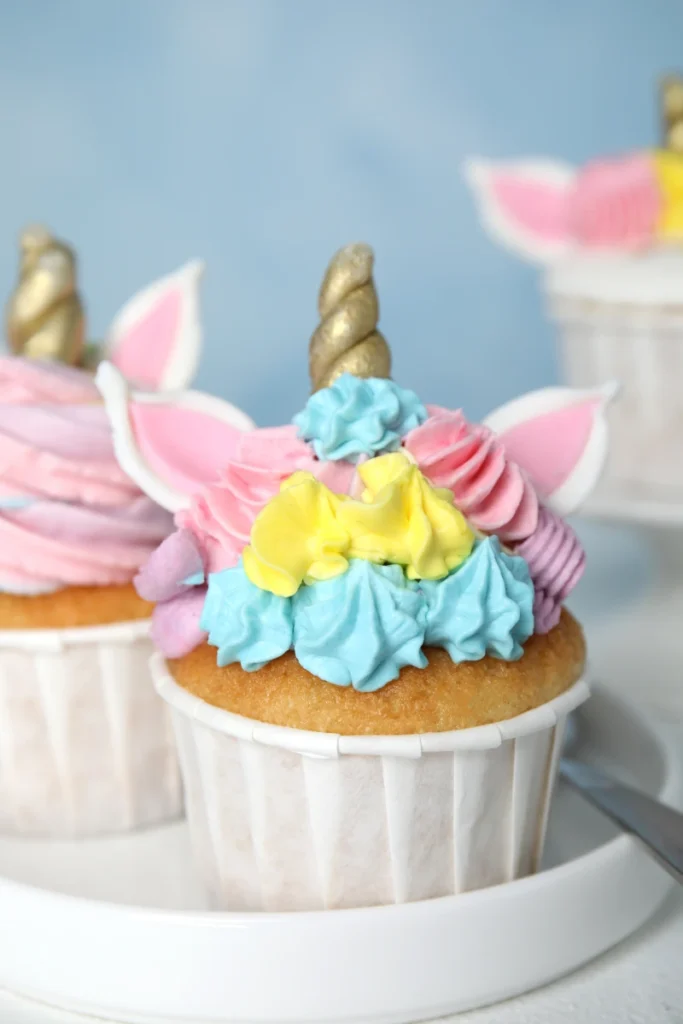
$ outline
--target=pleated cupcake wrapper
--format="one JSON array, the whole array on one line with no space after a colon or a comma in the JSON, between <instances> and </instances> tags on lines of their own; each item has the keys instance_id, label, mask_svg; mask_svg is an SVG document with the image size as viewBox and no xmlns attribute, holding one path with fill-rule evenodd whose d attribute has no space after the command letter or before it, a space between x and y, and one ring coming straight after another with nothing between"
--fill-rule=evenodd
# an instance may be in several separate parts
<instances>
[{"instance_id":1,"label":"pleated cupcake wrapper","mask_svg":"<svg viewBox=\"0 0 683 1024\"><path fill-rule=\"evenodd\" d=\"M169 711L155 693L148 663L154 649L149 638L149 621L69 629L0 631L0 834L68 838L122 832L178 816L182 810L182 792Z\"/></svg>"},{"instance_id":2,"label":"pleated cupcake wrapper","mask_svg":"<svg viewBox=\"0 0 683 1024\"><path fill-rule=\"evenodd\" d=\"M342 736L271 726L235 715L208 705L176 685L158 653L151 662L157 692L171 705L185 787L187 812L196 860L217 909L271 911L342 908L401 903L482 888L532 873L539 865L567 715L588 697L588 687L581 681L557 699L512 720L471 729L417 736Z\"/></svg>"},{"instance_id":3,"label":"pleated cupcake wrapper","mask_svg":"<svg viewBox=\"0 0 683 1024\"><path fill-rule=\"evenodd\" d=\"M683 403L681 399L681 381L683 377L683 306L677 311L582 302L578 300L553 299L550 310L560 329L560 346L566 384L588 389L617 379L623 387L617 400L607 410L610 421L610 456L604 488L612 482L649 488L671 495L683 495L683 461L680 456L683 433Z\"/></svg>"}]
</instances>

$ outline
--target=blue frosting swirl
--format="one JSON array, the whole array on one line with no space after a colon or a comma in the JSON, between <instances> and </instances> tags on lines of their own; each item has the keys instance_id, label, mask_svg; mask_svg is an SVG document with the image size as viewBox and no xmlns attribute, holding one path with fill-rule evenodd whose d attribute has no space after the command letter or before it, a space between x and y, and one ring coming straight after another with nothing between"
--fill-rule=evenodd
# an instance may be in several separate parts
<instances>
[{"instance_id":1,"label":"blue frosting swirl","mask_svg":"<svg viewBox=\"0 0 683 1024\"><path fill-rule=\"evenodd\" d=\"M217 663L219 668L237 661L245 671L254 671L285 653L292 646L293 629L291 600L260 589L249 580L240 564L236 567L209 575L207 593L200 622L200 628L207 632L209 643L218 648Z\"/></svg>"},{"instance_id":2,"label":"blue frosting swirl","mask_svg":"<svg viewBox=\"0 0 683 1024\"><path fill-rule=\"evenodd\" d=\"M328 682L366 692L375 691L397 677L403 665L426 667L427 660L421 649L424 641L425 617L424 599L416 586L407 581L401 568L395 565L380 566L363 560L351 560L347 572L330 580L302 587L292 599L294 611L294 650L299 663L311 673Z\"/></svg>"},{"instance_id":3,"label":"blue frosting swirl","mask_svg":"<svg viewBox=\"0 0 683 1024\"><path fill-rule=\"evenodd\" d=\"M523 654L522 644L533 634L534 624L533 607L534 591L527 564L521 557L509 555L502 551L497 537L490 537L477 544L471 557L451 575L440 581L421 581L420 587L427 605L426 644L445 648L454 662L481 660L487 653L508 661L518 660Z\"/></svg>"},{"instance_id":4,"label":"blue frosting swirl","mask_svg":"<svg viewBox=\"0 0 683 1024\"><path fill-rule=\"evenodd\" d=\"M533 604L534 590L526 560L505 553L494 536L478 542L470 559L443 580L410 582L399 565L379 565L360 559L350 559L348 571L332 579L301 587L293 598L282 598L252 584L241 566L209 575L207 593L200 624L208 634L209 643L218 648L217 662L220 667L237 661L247 672L259 669L293 647L299 663L312 674L328 682L366 692L377 690L398 677L402 666L426 667L423 644L445 648L454 662L481 660L487 654L509 661L518 660L534 628Z\"/></svg>"},{"instance_id":5,"label":"blue frosting swirl","mask_svg":"<svg viewBox=\"0 0 683 1024\"><path fill-rule=\"evenodd\" d=\"M294 417L293 422L298 428L299 437L311 443L318 458L324 461L348 460L354 461L361 455L372 456L399 448L401 437L427 420L428 412L414 392L402 388L389 379L361 379L349 374L343 374L332 385L313 394L302 411Z\"/></svg>"}]
</instances>

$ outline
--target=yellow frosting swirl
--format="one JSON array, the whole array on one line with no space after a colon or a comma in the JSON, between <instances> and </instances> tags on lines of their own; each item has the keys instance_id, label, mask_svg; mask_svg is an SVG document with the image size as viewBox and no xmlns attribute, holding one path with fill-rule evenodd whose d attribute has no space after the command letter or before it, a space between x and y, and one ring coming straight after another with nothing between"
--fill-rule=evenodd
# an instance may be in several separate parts
<instances>
[{"instance_id":1,"label":"yellow frosting swirl","mask_svg":"<svg viewBox=\"0 0 683 1024\"><path fill-rule=\"evenodd\" d=\"M267 504L254 521L250 537L251 543L243 552L243 565L247 576L258 587L283 597L292 596L303 582L325 580L344 572L349 565L346 556L349 546L349 535L337 518L337 511L344 498L334 494L307 472L296 472L284 482L280 493Z\"/></svg>"},{"instance_id":2,"label":"yellow frosting swirl","mask_svg":"<svg viewBox=\"0 0 683 1024\"><path fill-rule=\"evenodd\" d=\"M419 470L404 454L394 453L369 460L357 470L366 488L358 501L334 494L307 472L295 473L283 483L280 493L259 513L252 528L250 542L243 552L243 564L246 575L258 587L283 597L292 596L302 584L329 579L347 571L349 558L400 565L411 579L440 579L466 560L472 551L475 535L461 512L454 507L451 491L432 487Z\"/></svg>"},{"instance_id":3,"label":"yellow frosting swirl","mask_svg":"<svg viewBox=\"0 0 683 1024\"><path fill-rule=\"evenodd\" d=\"M683 239L683 157L678 153L660 149L653 154L655 172L662 193L663 201L662 207L657 228L658 237L664 240L674 241Z\"/></svg>"},{"instance_id":4,"label":"yellow frosting swirl","mask_svg":"<svg viewBox=\"0 0 683 1024\"><path fill-rule=\"evenodd\" d=\"M360 501L348 501L338 507L337 518L350 535L349 556L376 562L384 562L402 565L410 579L440 579L461 564L472 552L475 536L462 513L454 507L452 494L449 490L433 488L416 466L402 452L377 457L360 466L358 471L366 488Z\"/></svg>"}]
</instances>

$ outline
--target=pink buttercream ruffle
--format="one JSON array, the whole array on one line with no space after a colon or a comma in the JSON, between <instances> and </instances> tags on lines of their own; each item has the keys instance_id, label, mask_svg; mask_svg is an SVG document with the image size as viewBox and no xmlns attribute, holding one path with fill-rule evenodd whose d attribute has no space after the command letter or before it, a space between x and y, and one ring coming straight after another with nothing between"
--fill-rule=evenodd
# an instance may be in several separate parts
<instances>
[{"instance_id":1,"label":"pink buttercream ruffle","mask_svg":"<svg viewBox=\"0 0 683 1024\"><path fill-rule=\"evenodd\" d=\"M259 429L243 434L236 458L225 466L217 483L205 489L193 499L191 507L176 516L177 525L191 530L198 539L207 559L207 571L214 572L234 566L248 542L253 522L260 511L278 492L283 481L298 470L311 472L336 493L349 493L356 468L349 462L319 462L308 445L297 439L295 426Z\"/></svg>"},{"instance_id":2,"label":"pink buttercream ruffle","mask_svg":"<svg viewBox=\"0 0 683 1024\"><path fill-rule=\"evenodd\" d=\"M559 622L562 604L580 580L585 567L585 553L578 538L569 524L545 507L540 507L536 531L523 542L515 546L514 552L526 560L535 590L534 613L536 634L546 634Z\"/></svg>"},{"instance_id":3,"label":"pink buttercream ruffle","mask_svg":"<svg viewBox=\"0 0 683 1024\"><path fill-rule=\"evenodd\" d=\"M434 486L450 489L453 494L455 504L478 530L488 534L495 534L506 542L523 540L535 531L538 517L538 499L535 490L522 471L506 454L503 445L486 426L469 424L461 412L431 407L429 420L404 437L404 446L415 459L420 469Z\"/></svg>"},{"instance_id":4,"label":"pink buttercream ruffle","mask_svg":"<svg viewBox=\"0 0 683 1024\"><path fill-rule=\"evenodd\" d=\"M635 153L622 158L594 161L580 170L568 198L568 231L574 240L587 248L638 250L652 243L662 206L662 197L652 160L647 153Z\"/></svg>"},{"instance_id":5,"label":"pink buttercream ruffle","mask_svg":"<svg viewBox=\"0 0 683 1024\"><path fill-rule=\"evenodd\" d=\"M140 595L158 602L153 614L153 639L166 657L179 657L195 648L206 637L199 627L201 607L206 588L183 586L182 581L198 571L217 572L235 565L248 542L253 522L266 503L279 492L282 482L293 473L301 470L310 472L337 493L349 493L354 480L355 466L344 461L323 463L317 460L308 445L297 439L295 426L259 429L246 433L241 439L236 458L226 464L217 483L205 488L192 499L190 508L177 514L176 521L178 528L152 556L135 581Z\"/></svg>"},{"instance_id":6,"label":"pink buttercream ruffle","mask_svg":"<svg viewBox=\"0 0 683 1024\"><path fill-rule=\"evenodd\" d=\"M0 358L0 404L28 404L33 405L41 403L63 405L71 405L100 402L100 397L92 377L82 370L61 364L17 357Z\"/></svg>"},{"instance_id":7,"label":"pink buttercream ruffle","mask_svg":"<svg viewBox=\"0 0 683 1024\"><path fill-rule=\"evenodd\" d=\"M109 585L129 582L172 527L171 517L140 492L119 467L114 454L109 423L92 379L87 373L56 364L9 357L0 360L0 589L20 593L37 593L71 585Z\"/></svg>"}]
</instances>

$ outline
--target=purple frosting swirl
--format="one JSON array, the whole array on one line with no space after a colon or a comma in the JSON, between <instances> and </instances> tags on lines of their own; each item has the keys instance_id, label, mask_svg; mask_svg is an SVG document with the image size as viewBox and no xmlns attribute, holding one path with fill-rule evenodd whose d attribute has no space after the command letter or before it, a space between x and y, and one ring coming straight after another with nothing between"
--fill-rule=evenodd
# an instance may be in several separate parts
<instances>
[{"instance_id":1,"label":"purple frosting swirl","mask_svg":"<svg viewBox=\"0 0 683 1024\"><path fill-rule=\"evenodd\" d=\"M532 535L515 547L514 552L526 560L535 590L534 613L536 634L546 634L559 622L562 604L580 580L585 567L585 553L577 536L569 524L545 507L540 507L537 528Z\"/></svg>"}]
</instances>

